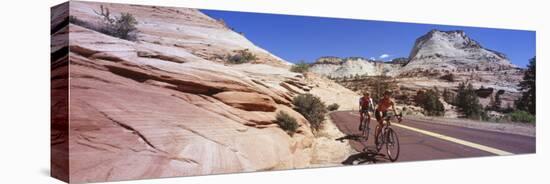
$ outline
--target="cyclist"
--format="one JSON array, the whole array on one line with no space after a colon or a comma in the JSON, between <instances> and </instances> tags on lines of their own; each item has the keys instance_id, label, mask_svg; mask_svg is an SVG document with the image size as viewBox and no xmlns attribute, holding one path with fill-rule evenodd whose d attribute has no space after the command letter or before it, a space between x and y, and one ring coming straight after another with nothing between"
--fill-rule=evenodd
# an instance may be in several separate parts
<instances>
[{"instance_id":1,"label":"cyclist","mask_svg":"<svg viewBox=\"0 0 550 184\"><path fill-rule=\"evenodd\" d=\"M365 125L363 122L364 118L367 118L367 120L370 120L371 117L369 111L372 111L374 108L374 106L372 98L370 98L370 94L368 92L364 92L362 97L359 100L359 107L360 117L359 130L362 131Z\"/></svg>"},{"instance_id":2,"label":"cyclist","mask_svg":"<svg viewBox=\"0 0 550 184\"><path fill-rule=\"evenodd\" d=\"M379 124L378 128L375 131L375 136L376 138L381 131L383 126L383 122L385 118L387 115L387 111L391 108L395 115L397 115L397 112L395 108L395 104L391 97L392 92L388 90L386 90L383 95L383 98L379 100L379 101L378 105L375 111L375 117ZM375 139L376 144L378 144L378 139Z\"/></svg>"}]
</instances>

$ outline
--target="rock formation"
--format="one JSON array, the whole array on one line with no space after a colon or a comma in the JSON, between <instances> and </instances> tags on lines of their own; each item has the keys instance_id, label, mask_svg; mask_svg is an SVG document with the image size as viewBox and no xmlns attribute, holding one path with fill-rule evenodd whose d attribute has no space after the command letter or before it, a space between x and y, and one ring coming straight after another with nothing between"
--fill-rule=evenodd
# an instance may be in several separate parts
<instances>
[{"instance_id":1,"label":"rock formation","mask_svg":"<svg viewBox=\"0 0 550 184\"><path fill-rule=\"evenodd\" d=\"M322 57L312 64L310 70L315 73L336 79L342 85L356 91L368 90L372 92L372 81L380 81L375 77L382 76L392 77L398 85L395 89L399 95L410 98L404 98L404 103L420 90L434 88L456 90L459 82L469 81L477 89L484 87L507 92L501 96L504 106L512 106L514 101L519 95L517 86L523 75L523 70L512 64L504 54L485 48L478 42L467 36L463 30L449 31L432 30L417 39L408 58L397 58L389 62L379 62L358 57L349 58L327 57ZM490 99L479 99L483 105L489 105ZM483 96L492 95L493 91ZM452 75L452 80L448 77Z\"/></svg>"},{"instance_id":2,"label":"rock formation","mask_svg":"<svg viewBox=\"0 0 550 184\"><path fill-rule=\"evenodd\" d=\"M178 176L184 176L309 167L312 163L321 164L315 157L317 137L313 134L308 122L302 115L292 109L291 100L297 94L309 92L315 94L328 103L338 102L342 108L350 108L356 104L357 94L329 80L318 80L315 74L304 75L288 71L287 62L254 45L243 36L234 32L221 22L213 19L195 9L113 4L102 4L114 14L125 12L131 13L139 23L136 41L123 40L71 23L65 28L69 34L70 92L69 164L70 182L88 182ZM99 3L74 2L70 3L70 15L92 24L97 24L102 20L93 12L101 7ZM300 127L291 137L274 122L276 113L285 111L296 119ZM233 65L224 62L224 56L246 48L259 58L252 63ZM324 151L347 154L347 144L333 141L322 141ZM335 158L326 162L339 163L343 158ZM52 78L52 83L64 83Z\"/></svg>"},{"instance_id":3,"label":"rock formation","mask_svg":"<svg viewBox=\"0 0 550 184\"><path fill-rule=\"evenodd\" d=\"M315 73L333 78L353 77L358 76L375 76L386 75L391 76L395 75L397 71L401 68L402 64L398 64L388 63L381 61L376 61L358 57L347 58L327 57L321 57L310 67L310 71Z\"/></svg>"},{"instance_id":4,"label":"rock formation","mask_svg":"<svg viewBox=\"0 0 550 184\"><path fill-rule=\"evenodd\" d=\"M401 73L405 73L417 70L423 71L427 69L434 70L454 72L469 71L487 71L506 70L517 67L511 64L504 54L482 47L481 44L467 36L465 32L460 30L452 31L447 31L433 30L417 39L411 51L407 65L402 69Z\"/></svg>"}]
</instances>

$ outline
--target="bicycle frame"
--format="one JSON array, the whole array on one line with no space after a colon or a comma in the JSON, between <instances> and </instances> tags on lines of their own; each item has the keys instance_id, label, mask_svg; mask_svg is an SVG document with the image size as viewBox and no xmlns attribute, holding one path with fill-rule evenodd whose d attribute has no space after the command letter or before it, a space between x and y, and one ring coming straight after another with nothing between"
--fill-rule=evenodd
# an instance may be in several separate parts
<instances>
[{"instance_id":1,"label":"bicycle frame","mask_svg":"<svg viewBox=\"0 0 550 184\"><path fill-rule=\"evenodd\" d=\"M381 135L376 135L377 137L376 138L378 142L376 146L377 151L381 150L383 145L387 146L386 147L386 151L389 158L392 162L396 160L398 160L397 159L399 155L399 142L397 134L391 127L391 119L392 115L384 118L384 123L380 132L378 133ZM397 146L397 150L396 152L390 151L390 147L394 148L392 147ZM402 115L393 115L393 116L398 117L402 117ZM399 123L401 120L401 118L398 118Z\"/></svg>"},{"instance_id":2,"label":"bicycle frame","mask_svg":"<svg viewBox=\"0 0 550 184\"><path fill-rule=\"evenodd\" d=\"M370 132L370 117L368 115L368 111L366 112L361 112L363 117L363 120L360 125L361 126L363 127L362 132L362 137L366 140L368 140L368 136Z\"/></svg>"}]
</instances>

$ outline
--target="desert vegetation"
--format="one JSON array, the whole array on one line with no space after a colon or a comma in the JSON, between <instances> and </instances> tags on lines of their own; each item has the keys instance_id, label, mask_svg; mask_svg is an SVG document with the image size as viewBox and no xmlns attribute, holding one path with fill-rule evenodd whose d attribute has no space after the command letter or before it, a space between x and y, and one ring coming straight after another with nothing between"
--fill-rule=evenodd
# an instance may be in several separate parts
<instances>
[{"instance_id":1,"label":"desert vegetation","mask_svg":"<svg viewBox=\"0 0 550 184\"><path fill-rule=\"evenodd\" d=\"M305 61L300 61L300 62L293 65L290 69L291 72L301 73L305 73L306 72L309 70L310 65L304 62Z\"/></svg>"},{"instance_id":2,"label":"desert vegetation","mask_svg":"<svg viewBox=\"0 0 550 184\"><path fill-rule=\"evenodd\" d=\"M287 113L283 111L281 111L277 113L275 122L279 125L279 127L285 131L290 135L292 136L297 130L299 126L295 118L291 116Z\"/></svg>"},{"instance_id":3,"label":"desert vegetation","mask_svg":"<svg viewBox=\"0 0 550 184\"><path fill-rule=\"evenodd\" d=\"M431 116L443 116L445 112L445 109L442 102L440 100L440 96L437 89L430 89L426 91L419 91L415 97L415 100L416 104L424 109L424 114Z\"/></svg>"},{"instance_id":4,"label":"desert vegetation","mask_svg":"<svg viewBox=\"0 0 550 184\"><path fill-rule=\"evenodd\" d=\"M257 57L247 49L242 49L244 50L238 50L234 51L234 54L230 54L226 57L226 61L229 63L234 64L239 64L252 62L257 60Z\"/></svg>"},{"instance_id":5,"label":"desert vegetation","mask_svg":"<svg viewBox=\"0 0 550 184\"><path fill-rule=\"evenodd\" d=\"M127 40L134 41L137 39L137 30L136 26L138 22L132 14L128 13L122 13L118 16L113 16L108 8L101 5L99 11L93 10L102 20L97 24L90 23L82 20L74 16L69 16L69 22L74 24L103 33L108 35Z\"/></svg>"},{"instance_id":6,"label":"desert vegetation","mask_svg":"<svg viewBox=\"0 0 550 184\"><path fill-rule=\"evenodd\" d=\"M456 96L454 101L456 106L457 106L459 111L467 118L476 119L480 120L487 115L486 114L482 106L479 101L478 97L472 83L465 82L461 82L458 87L457 95Z\"/></svg>"},{"instance_id":7,"label":"desert vegetation","mask_svg":"<svg viewBox=\"0 0 550 184\"><path fill-rule=\"evenodd\" d=\"M510 113L505 116L506 120L514 122L535 123L535 116L531 114L528 112L521 110L517 110Z\"/></svg>"},{"instance_id":8,"label":"desert vegetation","mask_svg":"<svg viewBox=\"0 0 550 184\"><path fill-rule=\"evenodd\" d=\"M321 100L320 98L311 94L307 93L308 94L301 94L294 97L292 102L295 110L304 116L309 122L313 130L319 130L322 126L322 124L325 119L325 115L327 111L325 104Z\"/></svg>"},{"instance_id":9,"label":"desert vegetation","mask_svg":"<svg viewBox=\"0 0 550 184\"><path fill-rule=\"evenodd\" d=\"M515 102L516 106L517 109L522 110L528 112L533 115L537 114L536 113L536 57L533 57L529 62L528 68L524 75L523 80L519 85L521 91L522 90L523 91L522 96Z\"/></svg>"}]
</instances>

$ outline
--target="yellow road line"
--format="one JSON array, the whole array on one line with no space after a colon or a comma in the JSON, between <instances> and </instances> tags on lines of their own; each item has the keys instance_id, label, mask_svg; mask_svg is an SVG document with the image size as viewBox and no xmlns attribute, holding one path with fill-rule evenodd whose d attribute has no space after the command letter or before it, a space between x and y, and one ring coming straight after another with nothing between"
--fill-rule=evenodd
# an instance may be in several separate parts
<instances>
[{"instance_id":1,"label":"yellow road line","mask_svg":"<svg viewBox=\"0 0 550 184\"><path fill-rule=\"evenodd\" d=\"M395 126L413 131L430 136L444 140L455 143L470 147L484 151L494 154L499 155L513 155L513 153L494 148L487 146L460 139L440 134L408 126L401 124L396 123L392 123L393 126ZM359 115L353 114L354 115L358 116Z\"/></svg>"}]
</instances>

